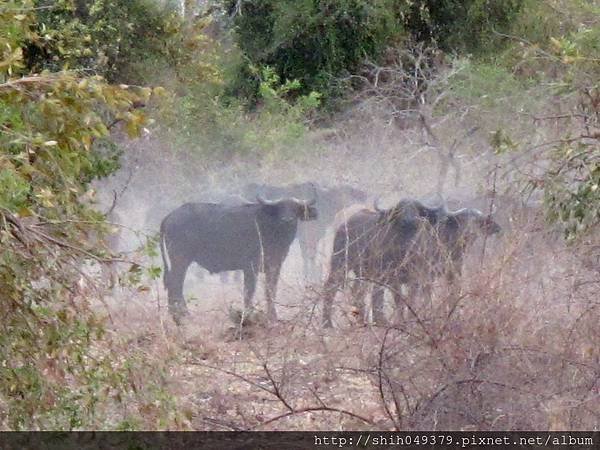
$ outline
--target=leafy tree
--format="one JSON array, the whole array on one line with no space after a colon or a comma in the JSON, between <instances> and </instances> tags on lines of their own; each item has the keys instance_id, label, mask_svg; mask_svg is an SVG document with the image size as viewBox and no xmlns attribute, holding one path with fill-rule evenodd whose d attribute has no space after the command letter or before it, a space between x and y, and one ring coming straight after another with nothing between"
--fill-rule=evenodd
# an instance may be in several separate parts
<instances>
[{"instance_id":1,"label":"leafy tree","mask_svg":"<svg viewBox=\"0 0 600 450\"><path fill-rule=\"evenodd\" d=\"M298 80L302 87L299 93L320 92L327 96L333 93L332 80L340 75L354 71L366 56L377 57L398 35L400 29L394 15L393 0L344 0L340 1L322 0L249 0L241 2L227 1L231 14L239 4L241 10L235 14L234 23L237 43L249 63L242 64L239 74L238 83L233 85L233 94L255 95L260 84L259 73L250 69L251 65L271 67L282 80Z\"/></svg>"},{"instance_id":2,"label":"leafy tree","mask_svg":"<svg viewBox=\"0 0 600 450\"><path fill-rule=\"evenodd\" d=\"M106 228L102 214L95 211L84 199L90 181L114 170L114 159L101 150L100 141L108 139L111 126L120 122L133 137L146 122L146 116L136 107L148 101L153 92L149 89L109 84L99 75L85 76L81 72L53 71L32 72L26 56L33 42L40 39L36 3L25 0L12 0L0 6L0 325L0 350L3 362L0 366L0 401L3 405L2 421L12 429L35 428L68 429L90 427L99 404L106 399L112 388L123 401L135 388L128 379L128 373L137 363L127 355L117 358L102 346L111 344L104 334L104 320L91 309L89 299L94 297L94 291L82 293L81 279L85 279L84 264L105 262L111 259L99 243ZM71 55L73 50L64 46L60 54Z\"/></svg>"},{"instance_id":3,"label":"leafy tree","mask_svg":"<svg viewBox=\"0 0 600 450\"><path fill-rule=\"evenodd\" d=\"M505 41L495 31L506 31L521 11L524 0L449 0L437 1L345 0L341 1L321 0L225 0L229 13L233 15L236 41L246 59L240 66L237 79L232 84L232 93L252 98L256 94L260 81L250 69L251 65L272 67L282 80L300 80L303 94L314 90L323 93L327 100L343 93L340 84L331 82L346 74L355 73L365 59L377 60L383 57L383 50L396 45L403 46L409 40L434 45L448 52L488 54Z\"/></svg>"},{"instance_id":4,"label":"leafy tree","mask_svg":"<svg viewBox=\"0 0 600 450\"><path fill-rule=\"evenodd\" d=\"M404 22L407 29L416 41L421 42L434 43L445 51L461 53L488 54L492 51L497 50L498 45L505 40L494 32L506 32L522 10L524 0L421 0L413 2Z\"/></svg>"},{"instance_id":5,"label":"leafy tree","mask_svg":"<svg viewBox=\"0 0 600 450\"><path fill-rule=\"evenodd\" d=\"M178 97L171 97L169 102L165 102L164 112L161 116L161 134L165 139L173 143L174 152L185 150L184 158L216 158L226 160L236 155L252 159L283 157L290 157L303 149L310 116L320 105L321 95L315 91L300 96L301 85L298 80L282 81L272 68L266 67L260 68L250 67L260 80L256 97L258 107L251 113L246 112L246 102L242 99L233 99L225 96L223 83L191 83L185 95Z\"/></svg>"},{"instance_id":6,"label":"leafy tree","mask_svg":"<svg viewBox=\"0 0 600 450\"><path fill-rule=\"evenodd\" d=\"M56 71L67 67L72 70L81 70L102 76L110 82L139 84L156 80L158 74L165 74L164 78L174 75L181 76L180 68L189 66L188 59L194 47L202 44L197 27L192 23L185 23L169 1L163 6L155 0L58 0L49 5L44 0L34 0L32 13L35 20L31 22L27 42L24 46L24 61L28 69L35 72L46 70ZM195 75L207 75L203 66Z\"/></svg>"},{"instance_id":7,"label":"leafy tree","mask_svg":"<svg viewBox=\"0 0 600 450\"><path fill-rule=\"evenodd\" d=\"M600 225L600 66L598 62L600 58L600 9L595 9L595 15L588 16L589 24L560 38L551 38L553 54L557 62L564 66L558 89L572 106L566 118L571 122L570 130L555 144L553 152L553 163L547 174L543 185L550 218L563 226L567 238L572 239Z\"/></svg>"},{"instance_id":8,"label":"leafy tree","mask_svg":"<svg viewBox=\"0 0 600 450\"><path fill-rule=\"evenodd\" d=\"M596 4L579 0L552 0L547 2L525 1L522 12L505 37L513 44L496 57L496 70L509 71L513 79L524 83L520 89L518 83L511 83L513 95L526 100L519 106L521 113L537 102L544 110L530 113L535 119L535 126L555 123L558 135L544 142L528 144L517 137L520 124L513 126L510 132L500 128L493 134L491 142L497 151L517 151L532 152L537 162L538 171L530 181L530 188L543 190L547 217L562 228L569 241L594 231L600 223L600 102L600 45L600 10ZM553 113L548 101L549 97L560 101L560 112ZM494 83L494 96L503 89L499 80ZM471 91L475 84L469 83Z\"/></svg>"}]
</instances>

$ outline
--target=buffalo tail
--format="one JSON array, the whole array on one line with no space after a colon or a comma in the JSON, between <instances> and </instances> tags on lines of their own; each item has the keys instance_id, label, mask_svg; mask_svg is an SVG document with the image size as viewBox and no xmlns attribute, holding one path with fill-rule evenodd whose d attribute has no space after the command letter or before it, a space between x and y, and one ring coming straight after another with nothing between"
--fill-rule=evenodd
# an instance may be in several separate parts
<instances>
[{"instance_id":1,"label":"buffalo tail","mask_svg":"<svg viewBox=\"0 0 600 450\"><path fill-rule=\"evenodd\" d=\"M166 235L165 231L164 222L160 226L160 239L161 255L162 257L164 270L163 271L163 281L166 285L167 276L170 270L170 262L167 248L166 243Z\"/></svg>"}]
</instances>

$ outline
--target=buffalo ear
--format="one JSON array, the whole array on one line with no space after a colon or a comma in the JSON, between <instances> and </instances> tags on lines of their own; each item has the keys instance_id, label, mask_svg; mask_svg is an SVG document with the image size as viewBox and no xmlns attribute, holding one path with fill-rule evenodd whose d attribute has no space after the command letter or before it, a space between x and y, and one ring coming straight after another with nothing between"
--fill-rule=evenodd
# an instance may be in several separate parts
<instances>
[{"instance_id":1,"label":"buffalo ear","mask_svg":"<svg viewBox=\"0 0 600 450\"><path fill-rule=\"evenodd\" d=\"M442 220L443 225L449 229L453 230L457 230L460 227L459 218L455 216L450 215L446 215Z\"/></svg>"}]
</instances>

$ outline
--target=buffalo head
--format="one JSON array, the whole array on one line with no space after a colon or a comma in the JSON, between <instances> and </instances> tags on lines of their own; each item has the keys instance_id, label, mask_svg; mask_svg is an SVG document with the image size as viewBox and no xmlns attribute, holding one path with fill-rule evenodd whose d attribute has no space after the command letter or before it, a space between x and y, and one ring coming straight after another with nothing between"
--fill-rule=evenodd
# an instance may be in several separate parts
<instances>
[{"instance_id":1,"label":"buffalo head","mask_svg":"<svg viewBox=\"0 0 600 450\"><path fill-rule=\"evenodd\" d=\"M500 232L502 227L494 220L491 214L486 215L477 209L473 208L464 208L459 210L451 212L446 211L447 222L456 226L465 232L478 232L489 236Z\"/></svg>"},{"instance_id":2,"label":"buffalo head","mask_svg":"<svg viewBox=\"0 0 600 450\"><path fill-rule=\"evenodd\" d=\"M309 200L300 200L295 198L271 200L265 198L259 194L256 198L258 203L264 206L267 214L274 217L283 222L291 222L296 220L307 221L316 219L318 214L316 209L314 206L316 202L316 197Z\"/></svg>"}]
</instances>

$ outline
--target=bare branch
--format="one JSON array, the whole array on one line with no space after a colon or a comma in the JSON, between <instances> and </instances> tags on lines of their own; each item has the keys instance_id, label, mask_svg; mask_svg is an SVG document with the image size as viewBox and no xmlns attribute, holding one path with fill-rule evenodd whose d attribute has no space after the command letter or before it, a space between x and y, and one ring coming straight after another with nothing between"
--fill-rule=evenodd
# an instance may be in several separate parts
<instances>
[{"instance_id":1,"label":"bare branch","mask_svg":"<svg viewBox=\"0 0 600 450\"><path fill-rule=\"evenodd\" d=\"M321 406L311 407L298 409L279 415L267 420L256 426L247 430L248 431L254 430L258 428L263 427L272 423L280 420L290 416L299 415L311 412L328 412L339 413L359 420L369 425L373 426L375 424L367 418L360 415L347 410L333 407Z\"/></svg>"},{"instance_id":2,"label":"bare branch","mask_svg":"<svg viewBox=\"0 0 600 450\"><path fill-rule=\"evenodd\" d=\"M276 416L245 430L254 430L291 416L304 414L311 412L331 412L338 413L360 420L365 423L370 425L374 425L372 421L365 417L347 410L341 408L331 407L327 406L317 394L313 393L317 398L319 405L310 407L300 408L293 408L288 400L282 394L279 389L279 385L274 379L266 363L263 362L262 367L266 374L268 379L273 387L273 389L269 389L255 382L244 376L229 370L209 365L202 362L191 360L186 360L188 364L200 366L221 372L231 376L272 395L278 399L289 411Z\"/></svg>"},{"instance_id":3,"label":"bare branch","mask_svg":"<svg viewBox=\"0 0 600 450\"><path fill-rule=\"evenodd\" d=\"M401 411L392 389L391 389L396 410L397 417L393 414L388 405L388 402L385 395L384 386L384 378L389 386L390 382L385 373L383 367L386 340L391 328L387 328L384 333L384 335L379 349L377 370L378 378L378 389L382 405L388 417L392 422L397 432L401 429L401 423L399 420Z\"/></svg>"}]
</instances>

